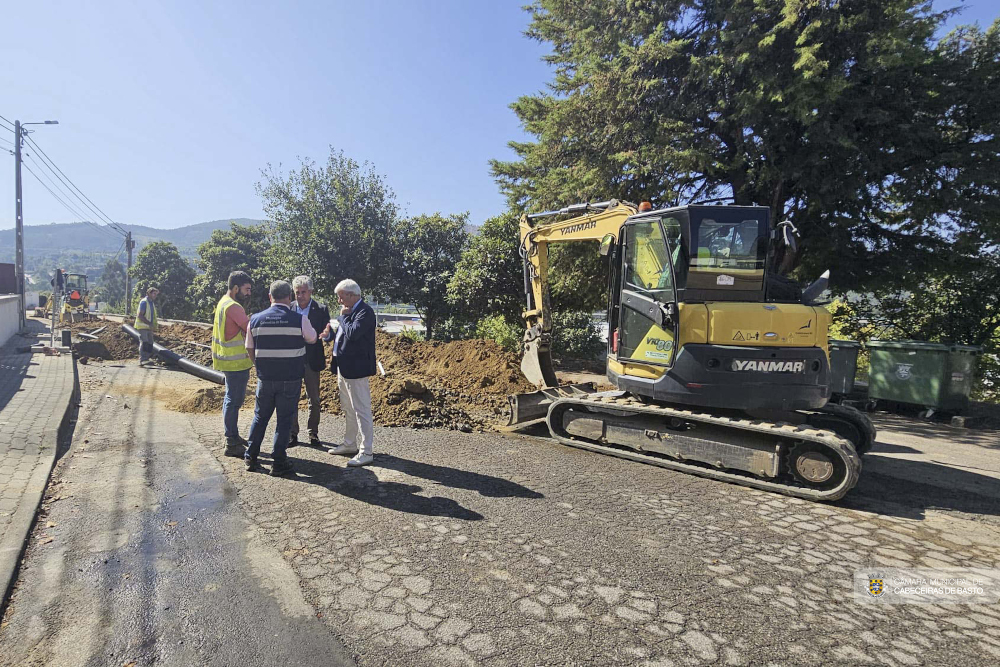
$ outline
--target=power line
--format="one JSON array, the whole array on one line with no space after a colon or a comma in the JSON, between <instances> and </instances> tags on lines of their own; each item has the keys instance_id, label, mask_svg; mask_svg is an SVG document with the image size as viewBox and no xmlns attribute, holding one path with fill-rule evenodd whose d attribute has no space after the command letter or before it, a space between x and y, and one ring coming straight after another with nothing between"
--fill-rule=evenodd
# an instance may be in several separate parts
<instances>
[{"instance_id":1,"label":"power line","mask_svg":"<svg viewBox=\"0 0 1000 667\"><path fill-rule=\"evenodd\" d=\"M13 123L2 116L0 116L0 120L1 120L7 123L10 127L11 131L13 131L14 127Z\"/></svg>"},{"instance_id":2,"label":"power line","mask_svg":"<svg viewBox=\"0 0 1000 667\"><path fill-rule=\"evenodd\" d=\"M72 202L72 191L68 194L44 171L40 170L41 173L66 200ZM44 163L39 162L34 155L26 152L22 155L30 160L38 167L45 167ZM73 211L85 222L89 216L81 212L74 203ZM111 229L103 225L98 225L115 239L119 238L112 233ZM37 174L32 173L37 179ZM23 165L27 168L26 164Z\"/></svg>"},{"instance_id":3,"label":"power line","mask_svg":"<svg viewBox=\"0 0 1000 667\"><path fill-rule=\"evenodd\" d=\"M118 237L114 236L105 226L99 225L91 221L87 220L85 216L81 216L80 212L75 210L58 196L45 182L41 180L27 164L22 163L22 165L64 208L76 217L80 217L83 222L94 227L96 229L102 231L111 237L117 240Z\"/></svg>"},{"instance_id":4,"label":"power line","mask_svg":"<svg viewBox=\"0 0 1000 667\"><path fill-rule=\"evenodd\" d=\"M29 136L24 136L27 140L34 148L40 152L42 156L69 184L79 195L83 200L87 201L84 205L105 221L111 227L123 235L128 233L122 226L115 222L89 199L53 161L37 143Z\"/></svg>"},{"instance_id":5,"label":"power line","mask_svg":"<svg viewBox=\"0 0 1000 667\"><path fill-rule=\"evenodd\" d=\"M96 207L72 182L51 159L37 143L29 137L25 135L25 139L42 155L42 165L56 177L66 188L72 197L79 201L82 206L85 210L89 209L92 215L96 216L98 220L106 223L112 229L124 235L126 233L118 228L112 220L101 212Z\"/></svg>"},{"instance_id":6,"label":"power line","mask_svg":"<svg viewBox=\"0 0 1000 667\"><path fill-rule=\"evenodd\" d=\"M118 262L117 261L125 247L125 243L126 243L128 239L126 238L127 239L123 239L122 243L119 249L114 258L114 261Z\"/></svg>"}]
</instances>

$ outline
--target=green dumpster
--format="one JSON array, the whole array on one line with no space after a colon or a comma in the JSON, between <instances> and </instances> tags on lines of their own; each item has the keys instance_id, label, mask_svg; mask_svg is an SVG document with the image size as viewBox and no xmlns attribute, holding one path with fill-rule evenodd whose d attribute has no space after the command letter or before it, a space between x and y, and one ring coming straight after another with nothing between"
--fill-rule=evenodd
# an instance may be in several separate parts
<instances>
[{"instance_id":1,"label":"green dumpster","mask_svg":"<svg viewBox=\"0 0 1000 667\"><path fill-rule=\"evenodd\" d=\"M867 345L870 351L869 397L918 405L952 413L961 413L968 405L976 364L976 357L982 352L980 347L961 345L950 345L916 341L870 341Z\"/></svg>"},{"instance_id":2,"label":"green dumpster","mask_svg":"<svg viewBox=\"0 0 1000 667\"><path fill-rule=\"evenodd\" d=\"M829 351L831 390L833 394L849 395L853 390L857 369L857 360L860 344L854 341L829 339Z\"/></svg>"}]
</instances>

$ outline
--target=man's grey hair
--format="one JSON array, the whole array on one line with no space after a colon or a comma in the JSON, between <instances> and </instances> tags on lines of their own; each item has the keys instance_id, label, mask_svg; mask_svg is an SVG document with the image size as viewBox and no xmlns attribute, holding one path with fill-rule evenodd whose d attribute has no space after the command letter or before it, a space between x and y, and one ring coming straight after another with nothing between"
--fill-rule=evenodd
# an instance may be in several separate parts
<instances>
[{"instance_id":1,"label":"man's grey hair","mask_svg":"<svg viewBox=\"0 0 1000 667\"><path fill-rule=\"evenodd\" d=\"M340 293L342 292L358 296L362 295L360 286L354 280L346 279L338 283L334 291L336 293Z\"/></svg>"},{"instance_id":2,"label":"man's grey hair","mask_svg":"<svg viewBox=\"0 0 1000 667\"><path fill-rule=\"evenodd\" d=\"M276 301L281 301L292 298L292 290L291 286L287 281L281 280L277 280L270 285L269 293L272 299Z\"/></svg>"},{"instance_id":3,"label":"man's grey hair","mask_svg":"<svg viewBox=\"0 0 1000 667\"><path fill-rule=\"evenodd\" d=\"M305 287L312 292L314 286L310 277L306 275L301 275L296 277L292 281L292 286L293 290L297 289L301 287Z\"/></svg>"}]
</instances>

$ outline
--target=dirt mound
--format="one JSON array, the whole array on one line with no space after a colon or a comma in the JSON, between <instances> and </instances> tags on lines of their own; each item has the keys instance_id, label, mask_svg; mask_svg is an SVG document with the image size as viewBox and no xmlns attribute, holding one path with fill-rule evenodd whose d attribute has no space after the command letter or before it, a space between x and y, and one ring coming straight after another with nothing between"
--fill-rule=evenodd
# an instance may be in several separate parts
<instances>
[{"instance_id":1,"label":"dirt mound","mask_svg":"<svg viewBox=\"0 0 1000 667\"><path fill-rule=\"evenodd\" d=\"M508 394L534 390L519 372L519 360L492 341L470 340L448 342L416 342L377 331L376 342L377 357L387 374L371 377L372 409L375 423L386 426L429 427L468 430L490 429L505 419ZM183 412L213 412L222 410L223 387L209 387L198 390L170 407ZM321 373L321 404L324 411L334 414L342 414L335 375L325 370ZM246 407L252 408L256 375L251 369ZM299 407L306 410L309 402L304 397ZM327 347L328 360L332 351ZM189 336L183 340L197 340Z\"/></svg>"},{"instance_id":2,"label":"dirt mound","mask_svg":"<svg viewBox=\"0 0 1000 667\"><path fill-rule=\"evenodd\" d=\"M92 359L115 360L124 360L138 357L138 346L134 339L122 330L119 322L94 320L87 322L79 322L68 325L77 338L82 333L89 333L104 328L97 334L97 339L81 339L72 347L79 356L86 356Z\"/></svg>"},{"instance_id":3,"label":"dirt mound","mask_svg":"<svg viewBox=\"0 0 1000 667\"><path fill-rule=\"evenodd\" d=\"M212 359L210 346L211 342L211 329L190 325L176 325L161 326L154 337L157 343L196 363L211 367Z\"/></svg>"},{"instance_id":4,"label":"dirt mound","mask_svg":"<svg viewBox=\"0 0 1000 667\"><path fill-rule=\"evenodd\" d=\"M138 358L138 343L121 328L121 323L109 320L91 320L67 325L78 339L81 333L89 333L102 328L96 340L82 339L74 345L74 350L81 356L111 360L122 360ZM156 342L197 363L211 366L211 352L210 347L211 329L190 325L161 325L154 337Z\"/></svg>"},{"instance_id":5,"label":"dirt mound","mask_svg":"<svg viewBox=\"0 0 1000 667\"><path fill-rule=\"evenodd\" d=\"M176 411L188 413L204 413L221 412L225 392L224 387L216 385L196 389L186 396L169 404L168 407ZM243 407L252 409L254 405L253 388L257 384L254 377L252 384L248 385L248 392Z\"/></svg>"},{"instance_id":6,"label":"dirt mound","mask_svg":"<svg viewBox=\"0 0 1000 667\"><path fill-rule=\"evenodd\" d=\"M466 340L444 343L435 341L423 342L377 332L376 339L376 356L387 374L371 377L372 409L376 423L387 426L430 427L466 430L479 430L491 428L504 420L508 394L534 390L521 374L518 359L491 340ZM324 411L340 413L336 376L324 372L321 376L321 399Z\"/></svg>"}]
</instances>

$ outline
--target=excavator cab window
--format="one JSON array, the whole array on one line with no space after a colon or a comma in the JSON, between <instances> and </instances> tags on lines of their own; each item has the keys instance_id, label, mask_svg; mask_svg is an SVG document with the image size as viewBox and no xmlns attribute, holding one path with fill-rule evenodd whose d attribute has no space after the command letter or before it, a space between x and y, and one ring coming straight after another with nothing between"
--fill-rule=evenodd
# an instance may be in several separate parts
<instances>
[{"instance_id":1,"label":"excavator cab window","mask_svg":"<svg viewBox=\"0 0 1000 667\"><path fill-rule=\"evenodd\" d=\"M672 290L672 279L668 264L668 255L666 245L658 221L655 220L630 226L630 232L627 237L626 250L627 262L626 285L651 294L655 298L661 291Z\"/></svg>"},{"instance_id":2,"label":"excavator cab window","mask_svg":"<svg viewBox=\"0 0 1000 667\"><path fill-rule=\"evenodd\" d=\"M692 207L690 221L689 243L691 247L687 264L685 278L680 285L688 299L695 301L708 300L762 300L769 231L766 209L759 207L703 207L699 210Z\"/></svg>"},{"instance_id":3,"label":"excavator cab window","mask_svg":"<svg viewBox=\"0 0 1000 667\"><path fill-rule=\"evenodd\" d=\"M673 359L676 322L663 322L661 306L677 301L674 287L673 251L667 240L671 233L657 217L629 223L623 228L624 240L622 293L618 321L618 359L658 365L670 365Z\"/></svg>"}]
</instances>

